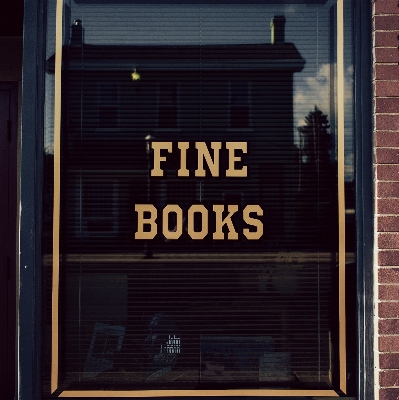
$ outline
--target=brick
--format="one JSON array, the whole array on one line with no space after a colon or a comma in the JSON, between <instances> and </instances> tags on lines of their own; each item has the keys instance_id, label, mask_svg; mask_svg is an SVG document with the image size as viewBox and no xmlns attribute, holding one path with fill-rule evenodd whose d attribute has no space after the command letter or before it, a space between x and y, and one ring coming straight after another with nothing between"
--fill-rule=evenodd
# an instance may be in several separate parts
<instances>
[{"instance_id":1,"label":"brick","mask_svg":"<svg viewBox=\"0 0 399 400\"><path fill-rule=\"evenodd\" d=\"M399 249L399 234L397 233L384 233L378 235L378 248L381 249Z\"/></svg>"},{"instance_id":2,"label":"brick","mask_svg":"<svg viewBox=\"0 0 399 400\"><path fill-rule=\"evenodd\" d=\"M383 337L379 337L379 351L384 352L395 352L399 351L399 336L381 336Z\"/></svg>"},{"instance_id":3,"label":"brick","mask_svg":"<svg viewBox=\"0 0 399 400\"><path fill-rule=\"evenodd\" d=\"M375 84L375 95L378 97L399 96L399 81L376 81Z\"/></svg>"},{"instance_id":4,"label":"brick","mask_svg":"<svg viewBox=\"0 0 399 400\"><path fill-rule=\"evenodd\" d=\"M394 386L399 386L399 371L381 371L379 375L379 381L381 386L391 387Z\"/></svg>"},{"instance_id":5,"label":"brick","mask_svg":"<svg viewBox=\"0 0 399 400\"><path fill-rule=\"evenodd\" d=\"M395 199L393 198L391 199L379 199L377 202L377 213L380 214L398 214L399 212L399 199Z\"/></svg>"},{"instance_id":6,"label":"brick","mask_svg":"<svg viewBox=\"0 0 399 400\"><path fill-rule=\"evenodd\" d=\"M399 216L379 216L377 219L377 231L380 232L399 232Z\"/></svg>"},{"instance_id":7,"label":"brick","mask_svg":"<svg viewBox=\"0 0 399 400\"><path fill-rule=\"evenodd\" d=\"M389 31L390 30L395 31L399 29L399 16L393 15L389 16L375 16L374 19L374 29L377 30Z\"/></svg>"},{"instance_id":8,"label":"brick","mask_svg":"<svg viewBox=\"0 0 399 400\"><path fill-rule=\"evenodd\" d=\"M399 353L391 353L387 354L380 354L379 357L379 365L381 369L398 369L399 367Z\"/></svg>"},{"instance_id":9,"label":"brick","mask_svg":"<svg viewBox=\"0 0 399 400\"><path fill-rule=\"evenodd\" d=\"M378 180L383 181L399 181L399 165L377 165L376 168L376 176Z\"/></svg>"},{"instance_id":10,"label":"brick","mask_svg":"<svg viewBox=\"0 0 399 400\"><path fill-rule=\"evenodd\" d=\"M378 292L378 296L380 300L395 300L395 301L399 300L399 285L379 285Z\"/></svg>"},{"instance_id":11,"label":"brick","mask_svg":"<svg viewBox=\"0 0 399 400\"><path fill-rule=\"evenodd\" d=\"M399 114L397 115L383 115L377 114L375 120L375 129L378 130L399 130ZM398 73L399 75L399 71L398 69Z\"/></svg>"},{"instance_id":12,"label":"brick","mask_svg":"<svg viewBox=\"0 0 399 400\"><path fill-rule=\"evenodd\" d=\"M375 67L375 79L380 80L398 80L399 78L399 65L392 65L376 64Z\"/></svg>"},{"instance_id":13,"label":"brick","mask_svg":"<svg viewBox=\"0 0 399 400\"><path fill-rule=\"evenodd\" d=\"M399 334L399 319L387 319L383 320L379 320L379 334L384 335L395 334Z\"/></svg>"},{"instance_id":14,"label":"brick","mask_svg":"<svg viewBox=\"0 0 399 400\"><path fill-rule=\"evenodd\" d=\"M397 148L378 148L376 149L375 158L375 162L378 164L399 164L399 149Z\"/></svg>"},{"instance_id":15,"label":"brick","mask_svg":"<svg viewBox=\"0 0 399 400\"><path fill-rule=\"evenodd\" d=\"M382 302L378 304L378 316L381 318L399 318L399 302Z\"/></svg>"},{"instance_id":16,"label":"brick","mask_svg":"<svg viewBox=\"0 0 399 400\"><path fill-rule=\"evenodd\" d=\"M378 265L383 266L399 266L399 250L380 250L378 254Z\"/></svg>"},{"instance_id":17,"label":"brick","mask_svg":"<svg viewBox=\"0 0 399 400\"><path fill-rule=\"evenodd\" d=\"M377 186L377 197L382 198L399 198L399 182L379 182Z\"/></svg>"},{"instance_id":18,"label":"brick","mask_svg":"<svg viewBox=\"0 0 399 400\"><path fill-rule=\"evenodd\" d=\"M375 134L375 146L380 147L399 147L399 132L397 131L377 131Z\"/></svg>"},{"instance_id":19,"label":"brick","mask_svg":"<svg viewBox=\"0 0 399 400\"><path fill-rule=\"evenodd\" d=\"M375 51L375 62L378 63L389 63L398 62L399 60L399 52L398 48L376 48Z\"/></svg>"},{"instance_id":20,"label":"brick","mask_svg":"<svg viewBox=\"0 0 399 400\"><path fill-rule=\"evenodd\" d=\"M381 388L379 391L379 400L398 400L399 398L399 389L395 388Z\"/></svg>"},{"instance_id":21,"label":"brick","mask_svg":"<svg viewBox=\"0 0 399 400\"><path fill-rule=\"evenodd\" d=\"M395 31L391 32L375 32L375 47L394 47L397 49L398 44L399 46L398 33ZM399 29L399 23L396 28Z\"/></svg>"},{"instance_id":22,"label":"brick","mask_svg":"<svg viewBox=\"0 0 399 400\"><path fill-rule=\"evenodd\" d=\"M376 15L379 14L397 14L399 13L398 0L378 0L374 3L375 5L374 12Z\"/></svg>"},{"instance_id":23,"label":"brick","mask_svg":"<svg viewBox=\"0 0 399 400\"><path fill-rule=\"evenodd\" d=\"M399 268L380 268L378 272L378 279L379 283L399 283Z\"/></svg>"},{"instance_id":24,"label":"brick","mask_svg":"<svg viewBox=\"0 0 399 400\"><path fill-rule=\"evenodd\" d=\"M397 98L377 98L375 103L376 107L376 112L379 113L399 113L399 97Z\"/></svg>"}]
</instances>

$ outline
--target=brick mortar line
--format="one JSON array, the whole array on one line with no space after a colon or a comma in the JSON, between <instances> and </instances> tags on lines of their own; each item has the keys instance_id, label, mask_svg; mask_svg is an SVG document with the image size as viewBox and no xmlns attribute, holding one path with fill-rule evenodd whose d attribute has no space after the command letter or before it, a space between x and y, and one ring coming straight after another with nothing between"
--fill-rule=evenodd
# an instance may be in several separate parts
<instances>
[{"instance_id":1,"label":"brick mortar line","mask_svg":"<svg viewBox=\"0 0 399 400\"><path fill-rule=\"evenodd\" d=\"M387 389L399 389L399 386L381 386L379 387L380 391L382 388L382 390Z\"/></svg>"},{"instance_id":2,"label":"brick mortar line","mask_svg":"<svg viewBox=\"0 0 399 400\"><path fill-rule=\"evenodd\" d=\"M399 338L399 334L394 334L388 335L390 334L384 334L380 333L378 334L379 338Z\"/></svg>"},{"instance_id":3,"label":"brick mortar line","mask_svg":"<svg viewBox=\"0 0 399 400\"><path fill-rule=\"evenodd\" d=\"M377 305L378 304L391 303L399 303L399 300L383 300L380 299L376 300ZM398 318L394 318L392 319L396 319Z\"/></svg>"},{"instance_id":4,"label":"brick mortar line","mask_svg":"<svg viewBox=\"0 0 399 400\"><path fill-rule=\"evenodd\" d=\"M399 368L380 368L380 371L399 371Z\"/></svg>"}]
</instances>

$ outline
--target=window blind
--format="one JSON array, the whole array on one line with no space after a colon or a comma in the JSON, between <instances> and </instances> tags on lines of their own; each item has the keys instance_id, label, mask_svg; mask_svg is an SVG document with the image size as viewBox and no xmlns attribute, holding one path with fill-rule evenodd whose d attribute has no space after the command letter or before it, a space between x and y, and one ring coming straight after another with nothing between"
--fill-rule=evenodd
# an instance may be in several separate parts
<instances>
[{"instance_id":1,"label":"window blind","mask_svg":"<svg viewBox=\"0 0 399 400\"><path fill-rule=\"evenodd\" d=\"M156 3L76 0L65 4L62 79L60 257L59 343L59 382L70 390L217 389L329 389L336 385L339 354L338 309L338 237L336 75L335 2L327 1L225 3L207 2ZM43 212L45 284L44 321L50 326L51 284L51 210L53 154L50 146L46 148L46 180ZM350 134L352 119L349 107L345 140L347 150L345 184L350 197L353 180L351 160L353 149ZM48 55L48 82L53 81L54 55ZM354 235L350 209L347 226L348 244ZM348 247L347 261L353 261L353 249ZM44 389L50 373L44 368ZM346 66L350 80L350 52Z\"/></svg>"}]
</instances>

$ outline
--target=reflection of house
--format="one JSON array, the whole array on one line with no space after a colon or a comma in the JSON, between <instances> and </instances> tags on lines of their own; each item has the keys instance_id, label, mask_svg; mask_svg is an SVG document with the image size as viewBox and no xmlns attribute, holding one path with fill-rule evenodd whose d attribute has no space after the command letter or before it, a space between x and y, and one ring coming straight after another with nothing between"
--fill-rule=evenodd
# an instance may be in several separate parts
<instances>
[{"instance_id":1,"label":"reflection of house","mask_svg":"<svg viewBox=\"0 0 399 400\"><path fill-rule=\"evenodd\" d=\"M114 237L119 246L138 247L132 241L135 223L134 204L150 202L160 207L177 201L184 209L195 203L213 204L233 202L241 207L246 204L259 204L265 212L265 234L263 240L278 242L286 246L300 234L289 229L295 214L295 183L298 178L298 152L293 143L293 74L302 70L304 61L293 44L284 42L284 17L275 17L272 26L274 43L253 45L177 46L108 46L88 45L83 42L84 31L79 20L73 25L70 45L65 49L64 68L67 72L64 86L67 97L63 123L63 154L69 166L62 181L68 185L69 229L72 237L82 237L92 244ZM173 154L167 158L168 178L148 181L148 163L145 138L149 135L159 141L248 141L249 153L243 156L243 163L249 167L249 179L192 179L176 178L177 157ZM189 154L189 168L195 169L194 157ZM140 80L132 80L131 74L135 69L140 76ZM227 162L222 155L222 166Z\"/></svg>"}]
</instances>

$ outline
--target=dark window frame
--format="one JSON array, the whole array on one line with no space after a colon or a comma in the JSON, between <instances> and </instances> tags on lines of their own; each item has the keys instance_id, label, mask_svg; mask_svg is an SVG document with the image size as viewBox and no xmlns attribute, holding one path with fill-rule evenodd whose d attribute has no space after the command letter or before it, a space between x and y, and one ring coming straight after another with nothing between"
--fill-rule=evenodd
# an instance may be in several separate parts
<instances>
[{"instance_id":1,"label":"dark window frame","mask_svg":"<svg viewBox=\"0 0 399 400\"><path fill-rule=\"evenodd\" d=\"M24 37L23 91L22 104L22 143L20 149L20 173L19 177L21 210L20 215L19 298L18 312L19 318L18 359L18 399L40 399L41 372L40 368L42 355L41 346L41 230L40 226L41 216L43 173L43 148L42 135L44 123L43 113L45 54L45 10L46 0L39 0L35 2L25 2ZM356 173L357 243L357 284L358 372L358 400L366 400L374 397L373 311L373 215L372 154L373 150L372 139L372 46L371 42L372 30L371 2L354 0L354 13L355 80L354 85L355 107Z\"/></svg>"}]
</instances>

